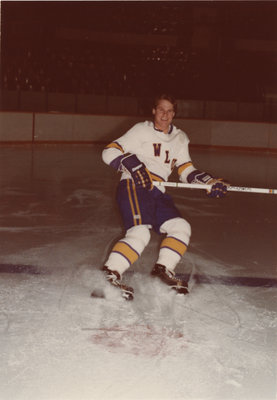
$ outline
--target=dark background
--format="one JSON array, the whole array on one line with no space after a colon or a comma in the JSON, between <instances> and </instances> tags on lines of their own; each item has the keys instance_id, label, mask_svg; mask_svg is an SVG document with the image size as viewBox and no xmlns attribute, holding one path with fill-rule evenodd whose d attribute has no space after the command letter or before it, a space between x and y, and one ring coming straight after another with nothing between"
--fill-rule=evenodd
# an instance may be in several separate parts
<instances>
[{"instance_id":1,"label":"dark background","mask_svg":"<svg viewBox=\"0 0 277 400\"><path fill-rule=\"evenodd\" d=\"M275 98L277 91L276 57L277 53L277 3L264 1L204 2L133 1L113 2L66 2L4 2L1 7L1 48L1 82L3 91L40 91L148 98L161 91L168 91L180 99L230 101L266 102Z\"/></svg>"}]
</instances>

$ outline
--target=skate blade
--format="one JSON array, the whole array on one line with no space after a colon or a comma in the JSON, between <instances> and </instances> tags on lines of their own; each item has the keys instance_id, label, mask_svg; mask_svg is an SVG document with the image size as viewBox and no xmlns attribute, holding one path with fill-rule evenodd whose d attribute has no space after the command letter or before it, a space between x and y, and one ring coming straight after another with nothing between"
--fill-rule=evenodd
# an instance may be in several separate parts
<instances>
[{"instance_id":1,"label":"skate blade","mask_svg":"<svg viewBox=\"0 0 277 400\"><path fill-rule=\"evenodd\" d=\"M133 292L129 291L122 291L122 296L126 301L130 301L134 299L134 297Z\"/></svg>"},{"instance_id":2,"label":"skate blade","mask_svg":"<svg viewBox=\"0 0 277 400\"><path fill-rule=\"evenodd\" d=\"M177 292L179 294L185 295L190 293L189 292L189 291L187 287L173 286L170 287Z\"/></svg>"}]
</instances>

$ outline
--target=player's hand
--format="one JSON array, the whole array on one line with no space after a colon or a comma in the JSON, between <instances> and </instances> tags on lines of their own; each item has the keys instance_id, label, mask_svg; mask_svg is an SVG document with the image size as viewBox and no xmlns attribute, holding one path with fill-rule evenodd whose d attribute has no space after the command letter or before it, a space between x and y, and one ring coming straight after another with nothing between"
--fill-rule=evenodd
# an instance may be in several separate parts
<instances>
[{"instance_id":1,"label":"player's hand","mask_svg":"<svg viewBox=\"0 0 277 400\"><path fill-rule=\"evenodd\" d=\"M144 188L149 190L153 190L153 186L152 179L150 173L144 164L138 159L136 155L132 154L127 154L126 157L122 158L121 163L122 166L129 171L135 184L138 188Z\"/></svg>"},{"instance_id":2,"label":"player's hand","mask_svg":"<svg viewBox=\"0 0 277 400\"><path fill-rule=\"evenodd\" d=\"M221 198L225 196L226 196L228 187L230 184L222 179L216 179L214 178L207 183L212 186L210 191L207 191L207 195L208 197L217 198Z\"/></svg>"}]
</instances>

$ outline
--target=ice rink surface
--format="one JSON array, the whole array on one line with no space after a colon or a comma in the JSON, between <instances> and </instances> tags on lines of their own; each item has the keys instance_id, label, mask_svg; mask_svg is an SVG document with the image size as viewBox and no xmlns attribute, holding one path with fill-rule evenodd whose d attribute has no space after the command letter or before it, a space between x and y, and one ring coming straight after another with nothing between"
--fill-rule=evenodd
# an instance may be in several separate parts
<instances>
[{"instance_id":1,"label":"ice rink surface","mask_svg":"<svg viewBox=\"0 0 277 400\"><path fill-rule=\"evenodd\" d=\"M191 400L277 400L277 195L238 193L231 192L224 200L209 199L203 190L167 189L192 227L192 239L188 250L176 272L187 273L193 268L195 278L191 293L186 296L176 295L148 274L155 262L161 237L153 233L150 244L140 259L127 273L125 280L135 288L135 300L127 303L113 288L106 287L100 270L112 245L123 233L115 201L115 190L119 175L101 162L101 146L13 146L0 148L1 177L0 228L0 388L0 400L164 400L186 399ZM229 180L235 186L277 188L277 154L191 149L194 166ZM107 299L90 298L91 291L100 286L105 288Z\"/></svg>"}]
</instances>

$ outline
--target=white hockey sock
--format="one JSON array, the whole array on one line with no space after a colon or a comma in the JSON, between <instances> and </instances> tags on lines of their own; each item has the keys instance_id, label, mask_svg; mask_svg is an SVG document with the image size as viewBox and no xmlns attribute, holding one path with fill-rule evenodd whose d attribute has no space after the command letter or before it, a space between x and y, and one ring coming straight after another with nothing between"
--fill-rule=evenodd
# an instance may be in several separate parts
<instances>
[{"instance_id":1,"label":"white hockey sock","mask_svg":"<svg viewBox=\"0 0 277 400\"><path fill-rule=\"evenodd\" d=\"M185 220L181 218L175 218L165 222L160 229L161 233L166 233L167 235L161 243L159 255L157 263L165 266L172 271L173 271L183 255L186 251L189 243L191 232L190 224Z\"/></svg>"},{"instance_id":2,"label":"white hockey sock","mask_svg":"<svg viewBox=\"0 0 277 400\"><path fill-rule=\"evenodd\" d=\"M116 243L111 252L106 263L105 264L109 269L118 271L122 275L139 257L146 246L149 242L150 238L150 234L149 229L146 225L139 225L131 228L127 231L125 237Z\"/></svg>"},{"instance_id":3,"label":"white hockey sock","mask_svg":"<svg viewBox=\"0 0 277 400\"><path fill-rule=\"evenodd\" d=\"M175 253L173 251L166 248L161 248L159 254L158 261L157 259L157 264L160 264L166 266L166 268L172 271L173 272L174 271L176 266L179 262L181 258L182 257Z\"/></svg>"},{"instance_id":4,"label":"white hockey sock","mask_svg":"<svg viewBox=\"0 0 277 400\"><path fill-rule=\"evenodd\" d=\"M116 271L122 276L123 273L129 268L130 264L121 254L117 253L112 251L109 256L108 259L105 264L110 270L115 271Z\"/></svg>"}]
</instances>

